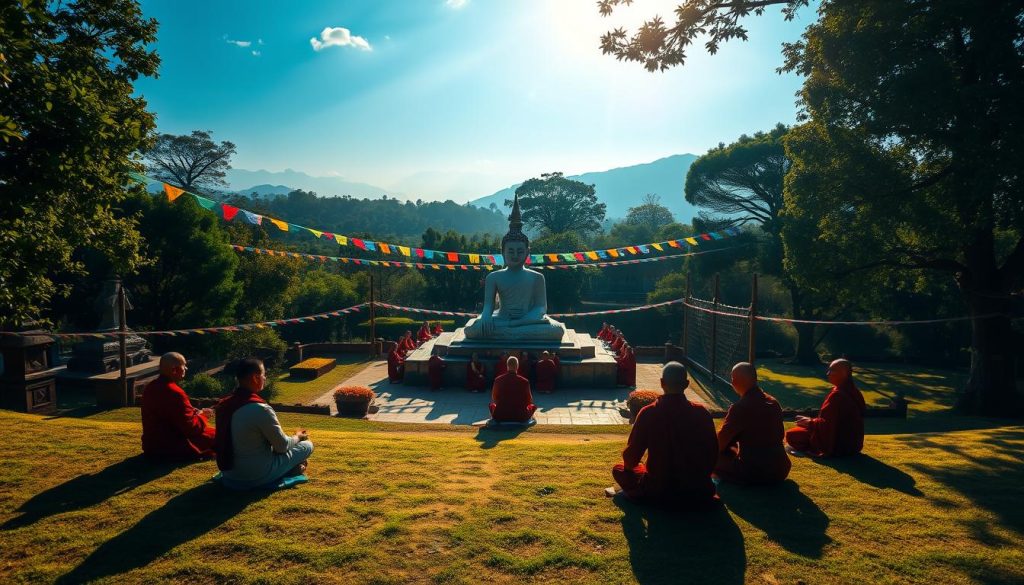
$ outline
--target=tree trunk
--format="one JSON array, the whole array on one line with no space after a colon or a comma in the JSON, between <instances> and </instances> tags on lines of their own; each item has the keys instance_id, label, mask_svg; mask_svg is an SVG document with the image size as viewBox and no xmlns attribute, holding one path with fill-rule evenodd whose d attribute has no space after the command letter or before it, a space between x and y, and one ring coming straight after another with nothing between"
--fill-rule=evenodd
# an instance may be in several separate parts
<instances>
[{"instance_id":1,"label":"tree trunk","mask_svg":"<svg viewBox=\"0 0 1024 585\"><path fill-rule=\"evenodd\" d=\"M809 324L793 324L797 334L797 341L795 353L791 363L803 365L820 365L821 361L816 351L816 345L814 337L815 325ZM791 296L793 319L806 319L802 304L802 296L798 288L795 284L788 285Z\"/></svg>"},{"instance_id":2,"label":"tree trunk","mask_svg":"<svg viewBox=\"0 0 1024 585\"><path fill-rule=\"evenodd\" d=\"M972 321L971 350L971 361L969 379L957 402L957 408L967 414L1001 417L1021 415L1021 404L1016 387L1016 366L1021 357L1021 345L1008 316L1010 305L1009 300L1000 298L998 294L974 294L965 290L971 317L980 317L988 314L1001 313L999 317L977 318Z\"/></svg>"}]
</instances>

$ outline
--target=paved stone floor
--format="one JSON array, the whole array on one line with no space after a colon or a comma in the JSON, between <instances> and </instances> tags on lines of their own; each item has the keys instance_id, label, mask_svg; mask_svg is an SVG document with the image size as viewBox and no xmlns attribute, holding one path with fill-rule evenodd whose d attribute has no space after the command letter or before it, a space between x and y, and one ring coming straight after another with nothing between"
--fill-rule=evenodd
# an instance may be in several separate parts
<instances>
[{"instance_id":1,"label":"paved stone floor","mask_svg":"<svg viewBox=\"0 0 1024 585\"><path fill-rule=\"evenodd\" d=\"M489 418L489 393L470 393L461 388L446 388L433 392L424 387L390 384L387 379L386 362L380 361L373 363L340 385L363 385L374 389L378 396L375 401L378 411L368 416L370 420L393 422L483 425ZM628 422L620 413L631 388L612 388L608 389L561 389L550 395L534 393L534 399L538 407L535 417L539 424L589 425L596 424L624 424ZM660 364L640 363L637 372L637 388L660 389ZM699 384L694 383L687 391L688 398L707 404L713 408L715 402ZM333 390L316 399L315 404L329 405L334 415Z\"/></svg>"}]
</instances>

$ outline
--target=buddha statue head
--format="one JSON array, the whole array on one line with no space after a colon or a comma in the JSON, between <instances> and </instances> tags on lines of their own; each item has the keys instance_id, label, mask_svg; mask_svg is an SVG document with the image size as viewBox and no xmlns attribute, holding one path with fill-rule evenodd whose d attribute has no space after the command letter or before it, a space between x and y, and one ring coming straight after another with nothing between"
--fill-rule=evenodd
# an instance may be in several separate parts
<instances>
[{"instance_id":1,"label":"buddha statue head","mask_svg":"<svg viewBox=\"0 0 1024 585\"><path fill-rule=\"evenodd\" d=\"M501 243L501 249L506 267L514 269L522 268L529 256L529 239L522 230L522 224L521 213L518 201L518 193L514 197L512 212L509 217L509 230L503 237Z\"/></svg>"}]
</instances>

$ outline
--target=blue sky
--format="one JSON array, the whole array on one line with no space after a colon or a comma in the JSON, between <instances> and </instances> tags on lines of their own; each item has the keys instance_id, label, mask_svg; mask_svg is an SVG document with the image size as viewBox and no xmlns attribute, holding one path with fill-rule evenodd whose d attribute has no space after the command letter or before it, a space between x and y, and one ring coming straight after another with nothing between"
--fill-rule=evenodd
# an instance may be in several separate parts
<instances>
[{"instance_id":1,"label":"blue sky","mask_svg":"<svg viewBox=\"0 0 1024 585\"><path fill-rule=\"evenodd\" d=\"M796 22L785 23L777 9L748 20L751 41L728 43L713 57L694 47L686 66L663 73L647 73L639 64L619 62L599 52L599 36L611 27L635 25L654 13L671 16L672 1L639 0L608 18L599 17L594 0L352 0L348 1L212 0L142 0L144 13L160 22L156 48L162 59L159 78L140 80L136 89L148 99L162 132L184 133L203 128L237 145L234 167L276 171L290 168L319 176L334 175L399 191L412 198L469 200L544 172L579 173L635 164L686 152L700 154L722 141L794 119L799 77L774 73L782 61L780 43L796 39L815 13L804 8Z\"/></svg>"}]
</instances>

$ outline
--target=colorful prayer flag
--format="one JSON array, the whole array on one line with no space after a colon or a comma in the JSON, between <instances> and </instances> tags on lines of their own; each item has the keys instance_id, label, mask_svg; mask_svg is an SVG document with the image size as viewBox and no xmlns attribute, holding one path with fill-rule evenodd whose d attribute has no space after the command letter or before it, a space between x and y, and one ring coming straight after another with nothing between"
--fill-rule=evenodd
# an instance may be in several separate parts
<instances>
[{"instance_id":1,"label":"colorful prayer flag","mask_svg":"<svg viewBox=\"0 0 1024 585\"><path fill-rule=\"evenodd\" d=\"M457 262L458 260L458 254L454 252L447 252L446 254L448 262Z\"/></svg>"},{"instance_id":2,"label":"colorful prayer flag","mask_svg":"<svg viewBox=\"0 0 1024 585\"><path fill-rule=\"evenodd\" d=\"M289 227L288 223L283 221L272 218L266 218L281 231L289 231Z\"/></svg>"},{"instance_id":3,"label":"colorful prayer flag","mask_svg":"<svg viewBox=\"0 0 1024 585\"><path fill-rule=\"evenodd\" d=\"M368 250L367 249L365 242L361 239L357 238L352 238L351 242L352 240L353 245L360 249L364 250Z\"/></svg>"},{"instance_id":4,"label":"colorful prayer flag","mask_svg":"<svg viewBox=\"0 0 1024 585\"><path fill-rule=\"evenodd\" d=\"M379 243L379 247L381 252L384 254L390 254L390 247L385 243Z\"/></svg>"},{"instance_id":5,"label":"colorful prayer flag","mask_svg":"<svg viewBox=\"0 0 1024 585\"><path fill-rule=\"evenodd\" d=\"M399 250L401 254L407 257L410 257L410 248L405 246L398 246Z\"/></svg>"},{"instance_id":6,"label":"colorful prayer flag","mask_svg":"<svg viewBox=\"0 0 1024 585\"><path fill-rule=\"evenodd\" d=\"M588 251L586 254L587 258L591 260L598 260L599 256L597 252L593 251Z\"/></svg>"},{"instance_id":7,"label":"colorful prayer flag","mask_svg":"<svg viewBox=\"0 0 1024 585\"><path fill-rule=\"evenodd\" d=\"M226 204L222 204L222 210L223 218L228 221L232 220L239 213L239 208L231 205Z\"/></svg>"},{"instance_id":8,"label":"colorful prayer flag","mask_svg":"<svg viewBox=\"0 0 1024 585\"><path fill-rule=\"evenodd\" d=\"M693 246L696 246L698 242L697 241L694 237L687 237L685 239L687 243Z\"/></svg>"},{"instance_id":9,"label":"colorful prayer flag","mask_svg":"<svg viewBox=\"0 0 1024 585\"><path fill-rule=\"evenodd\" d=\"M168 198L168 202L172 202L179 197L184 193L185 193L184 189L179 188L168 184L163 182L163 188Z\"/></svg>"},{"instance_id":10,"label":"colorful prayer flag","mask_svg":"<svg viewBox=\"0 0 1024 585\"><path fill-rule=\"evenodd\" d=\"M480 255L478 254L469 254L469 262L473 264L475 264L479 263Z\"/></svg>"}]
</instances>

